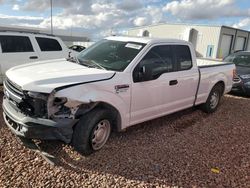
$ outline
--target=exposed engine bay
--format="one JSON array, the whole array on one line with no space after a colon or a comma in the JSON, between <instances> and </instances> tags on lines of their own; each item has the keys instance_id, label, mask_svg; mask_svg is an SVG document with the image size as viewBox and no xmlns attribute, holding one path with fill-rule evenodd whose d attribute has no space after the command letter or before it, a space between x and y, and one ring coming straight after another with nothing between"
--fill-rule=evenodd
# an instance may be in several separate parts
<instances>
[{"instance_id":1,"label":"exposed engine bay","mask_svg":"<svg viewBox=\"0 0 250 188\"><path fill-rule=\"evenodd\" d=\"M72 119L77 119L83 114L89 111L95 107L99 103L92 102L84 104L81 102L69 99L65 97L56 97L54 91L49 94L45 93L41 93L29 91L24 91L20 89L15 85L11 81L7 80L4 85L4 90L5 94L15 107L22 113L30 117L36 118L51 119L65 119L63 118Z\"/></svg>"},{"instance_id":2,"label":"exposed engine bay","mask_svg":"<svg viewBox=\"0 0 250 188\"><path fill-rule=\"evenodd\" d=\"M65 97L55 97L55 93L53 92L50 94L37 93L31 92L27 92L27 94L21 103L18 104L19 107L21 111L32 117L36 117L50 119L61 119L59 118L65 119L63 118L75 119L79 118L81 115L89 111L94 108L97 104L98 103L93 103L83 104L77 101L70 100Z\"/></svg>"}]
</instances>

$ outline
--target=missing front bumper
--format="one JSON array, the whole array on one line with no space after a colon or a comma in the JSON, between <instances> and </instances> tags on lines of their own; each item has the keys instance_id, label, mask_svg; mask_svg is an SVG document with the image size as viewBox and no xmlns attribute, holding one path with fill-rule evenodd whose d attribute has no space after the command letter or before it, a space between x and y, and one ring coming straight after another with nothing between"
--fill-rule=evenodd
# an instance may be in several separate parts
<instances>
[{"instance_id":1,"label":"missing front bumper","mask_svg":"<svg viewBox=\"0 0 250 188\"><path fill-rule=\"evenodd\" d=\"M32 118L25 115L18 111L17 109L13 108L8 99L4 98L3 101L3 115L5 122L12 132L18 136L21 137L32 139L51 140L61 140L65 142L66 143L70 143L72 137L73 131L73 126L79 121L76 119L59 119L53 120L38 118Z\"/></svg>"}]
</instances>

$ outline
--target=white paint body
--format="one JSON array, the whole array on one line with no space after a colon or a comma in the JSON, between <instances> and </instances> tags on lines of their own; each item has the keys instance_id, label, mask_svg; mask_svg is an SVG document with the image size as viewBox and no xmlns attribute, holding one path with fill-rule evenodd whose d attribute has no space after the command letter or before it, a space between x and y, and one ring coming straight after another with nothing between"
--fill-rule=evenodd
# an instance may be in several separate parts
<instances>
[{"instance_id":1,"label":"white paint body","mask_svg":"<svg viewBox=\"0 0 250 188\"><path fill-rule=\"evenodd\" d=\"M85 82L85 83L60 90L54 94L57 97L66 97L70 100L82 103L97 102L104 102L114 107L120 113L121 121L121 130L133 125L181 110L206 102L209 94L214 85L220 81L224 83L225 87L224 93L231 91L234 65L232 64L212 67L200 68L201 77L199 77L199 69L196 60L195 53L192 47L191 43L179 40L159 39L124 37L109 37L108 40L114 40L136 42L145 43L146 45L143 50L139 53L123 72L117 72L84 67L84 66L69 62L62 59L14 67L7 72L7 78L23 88L23 90L36 92L51 93L56 88L72 84ZM161 44L187 45L190 49L192 57L193 67L188 70L176 72L164 73L157 79L149 81L133 83L132 72L136 66L152 46L163 45ZM130 86L124 92L116 92L115 85L126 85ZM170 80L178 80L178 84L173 86L168 85ZM214 64L206 60L205 65ZM195 98L198 86L197 100ZM218 65L223 62L217 62ZM198 61L202 64L202 60Z\"/></svg>"},{"instance_id":2,"label":"white paint body","mask_svg":"<svg viewBox=\"0 0 250 188\"><path fill-rule=\"evenodd\" d=\"M57 37L39 34L26 33L14 32L0 32L0 36L23 36L28 37L32 45L34 51L32 52L21 52L7 53L3 53L0 44L0 83L2 83L5 77L5 74L7 70L15 66L26 64L26 65L33 62L46 60L63 58L67 58L71 51L72 55L76 55L76 52L74 52L66 47L66 46L61 39ZM41 51L39 46L35 38L36 37L41 37L56 40L60 45L62 49L61 51ZM38 57L35 59L31 59L29 58L33 56Z\"/></svg>"}]
</instances>

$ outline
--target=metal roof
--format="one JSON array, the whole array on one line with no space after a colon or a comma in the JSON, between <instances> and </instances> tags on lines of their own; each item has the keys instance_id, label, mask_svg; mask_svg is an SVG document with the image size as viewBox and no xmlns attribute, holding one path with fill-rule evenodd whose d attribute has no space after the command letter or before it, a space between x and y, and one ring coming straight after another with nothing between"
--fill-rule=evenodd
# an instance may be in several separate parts
<instances>
[{"instance_id":1,"label":"metal roof","mask_svg":"<svg viewBox=\"0 0 250 188\"><path fill-rule=\"evenodd\" d=\"M142 29L149 27L152 27L164 25L175 25L190 26L194 26L209 27L223 27L233 29L242 31L246 32L250 32L250 31L238 28L235 28L231 26L221 25L214 25L204 24L200 24L184 23L156 23L158 24L153 24L149 25L136 27L132 28L129 28L129 30Z\"/></svg>"}]
</instances>

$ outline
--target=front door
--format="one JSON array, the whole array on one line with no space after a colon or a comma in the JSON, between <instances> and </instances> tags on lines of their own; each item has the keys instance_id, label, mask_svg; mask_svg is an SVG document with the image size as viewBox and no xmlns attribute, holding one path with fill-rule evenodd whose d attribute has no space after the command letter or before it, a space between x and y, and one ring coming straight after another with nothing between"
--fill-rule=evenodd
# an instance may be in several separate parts
<instances>
[{"instance_id":1,"label":"front door","mask_svg":"<svg viewBox=\"0 0 250 188\"><path fill-rule=\"evenodd\" d=\"M162 87L165 82L163 75L167 74L171 77L171 73L175 68L173 62L173 55L171 47L168 45L160 45L156 46L153 46L142 59L136 67L133 72L132 94L131 107L131 112L130 125L136 124L157 117L161 112L162 103L163 95L163 89Z\"/></svg>"},{"instance_id":2,"label":"front door","mask_svg":"<svg viewBox=\"0 0 250 188\"><path fill-rule=\"evenodd\" d=\"M161 45L153 46L143 58L134 70L133 75L131 109L130 125L132 125L170 113L182 109L192 106L195 99L195 95L198 83L199 74L196 67L193 68L192 63L192 59L189 46L185 45L178 45L168 44L166 45Z\"/></svg>"},{"instance_id":3,"label":"front door","mask_svg":"<svg viewBox=\"0 0 250 188\"><path fill-rule=\"evenodd\" d=\"M199 79L199 75L197 67L193 67L192 58L189 45L170 45L173 50L173 60L175 65L175 69L173 72L164 74L162 76L162 95L163 93L161 112L162 115L167 114L187 108L192 106L194 102L198 84Z\"/></svg>"}]
</instances>

